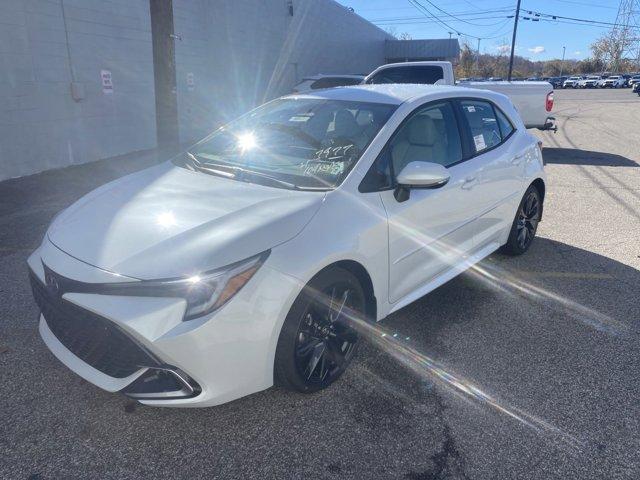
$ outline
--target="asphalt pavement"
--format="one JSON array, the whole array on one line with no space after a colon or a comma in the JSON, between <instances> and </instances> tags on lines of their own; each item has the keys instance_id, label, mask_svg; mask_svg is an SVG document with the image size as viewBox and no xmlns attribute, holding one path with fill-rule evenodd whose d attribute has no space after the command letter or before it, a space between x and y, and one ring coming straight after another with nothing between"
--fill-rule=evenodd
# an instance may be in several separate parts
<instances>
[{"instance_id":1,"label":"asphalt pavement","mask_svg":"<svg viewBox=\"0 0 640 480\"><path fill-rule=\"evenodd\" d=\"M274 388L218 407L190 410L147 408L116 394L105 393L72 373L50 354L37 334L37 311L28 286L25 258L38 244L53 215L86 192L108 180L157 161L162 155L147 153L0 182L0 479L104 478L200 478L499 479L640 479L640 194L640 98L628 91L556 91L557 133L535 132L543 141L549 179L544 218L530 252L515 259L498 254L378 324L343 378L329 389L314 395L294 394Z\"/></svg>"}]
</instances>

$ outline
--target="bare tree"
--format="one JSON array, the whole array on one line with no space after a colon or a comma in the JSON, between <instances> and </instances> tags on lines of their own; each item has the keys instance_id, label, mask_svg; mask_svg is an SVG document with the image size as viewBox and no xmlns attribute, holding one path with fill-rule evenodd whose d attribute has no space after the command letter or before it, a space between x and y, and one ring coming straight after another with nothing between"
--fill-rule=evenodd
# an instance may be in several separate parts
<instances>
[{"instance_id":1,"label":"bare tree","mask_svg":"<svg viewBox=\"0 0 640 480\"><path fill-rule=\"evenodd\" d=\"M397 28L393 26L387 26L389 27L385 28L385 32L395 38L398 38L397 32Z\"/></svg>"},{"instance_id":2,"label":"bare tree","mask_svg":"<svg viewBox=\"0 0 640 480\"><path fill-rule=\"evenodd\" d=\"M397 28L394 26L387 26L389 27L385 28L385 32L390 35L397 39L402 40L409 40L413 39L412 35L411 34L407 32L403 32L398 34Z\"/></svg>"},{"instance_id":3,"label":"bare tree","mask_svg":"<svg viewBox=\"0 0 640 480\"><path fill-rule=\"evenodd\" d=\"M602 63L604 69L607 64L612 71L617 71L620 66L623 56L625 52L631 44L632 40L625 30L613 29L595 41L590 47L595 61Z\"/></svg>"},{"instance_id":4,"label":"bare tree","mask_svg":"<svg viewBox=\"0 0 640 480\"><path fill-rule=\"evenodd\" d=\"M459 77L469 77L473 76L476 60L476 52L466 43L461 46L461 52L458 64L456 70L456 75Z\"/></svg>"}]
</instances>

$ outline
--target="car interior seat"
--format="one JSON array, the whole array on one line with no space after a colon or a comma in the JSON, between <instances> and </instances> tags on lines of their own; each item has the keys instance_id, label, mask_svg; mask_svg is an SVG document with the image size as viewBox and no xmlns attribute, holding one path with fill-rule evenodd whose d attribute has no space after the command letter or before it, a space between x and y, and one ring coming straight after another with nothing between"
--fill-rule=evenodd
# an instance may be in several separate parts
<instances>
[{"instance_id":1,"label":"car interior seat","mask_svg":"<svg viewBox=\"0 0 640 480\"><path fill-rule=\"evenodd\" d=\"M441 163L441 165L446 157L446 147L443 136L438 134L437 128L433 119L426 115L419 115L411 119L400 138L392 147L391 154L395 173L397 174L409 163L415 161Z\"/></svg>"}]
</instances>

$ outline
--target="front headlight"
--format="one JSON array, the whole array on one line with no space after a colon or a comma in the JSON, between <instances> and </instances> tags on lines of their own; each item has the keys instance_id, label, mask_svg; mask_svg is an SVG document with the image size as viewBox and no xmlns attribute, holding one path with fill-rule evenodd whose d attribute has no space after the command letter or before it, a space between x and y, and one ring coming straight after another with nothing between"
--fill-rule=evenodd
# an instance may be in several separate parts
<instances>
[{"instance_id":1,"label":"front headlight","mask_svg":"<svg viewBox=\"0 0 640 480\"><path fill-rule=\"evenodd\" d=\"M213 312L221 307L240 291L243 286L250 280L267 258L271 251L266 251L260 254L224 267L190 277L160 280L143 280L134 282L103 284L86 284L79 286L73 281L65 279L65 290L70 291L130 296L161 297L184 298L188 304L182 320L190 320Z\"/></svg>"},{"instance_id":2,"label":"front headlight","mask_svg":"<svg viewBox=\"0 0 640 480\"><path fill-rule=\"evenodd\" d=\"M184 321L208 314L220 308L241 290L244 285L249 281L268 257L269 251L220 269L190 277L186 279L177 281L171 285L170 290L176 287L183 292L183 296L187 301L187 308L185 312Z\"/></svg>"}]
</instances>

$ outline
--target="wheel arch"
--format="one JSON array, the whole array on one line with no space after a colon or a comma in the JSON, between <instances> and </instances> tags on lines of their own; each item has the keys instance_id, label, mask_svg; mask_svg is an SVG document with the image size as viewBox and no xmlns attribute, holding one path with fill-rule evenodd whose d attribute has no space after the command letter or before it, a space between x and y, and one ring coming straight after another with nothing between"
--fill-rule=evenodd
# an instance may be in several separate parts
<instances>
[{"instance_id":1,"label":"wheel arch","mask_svg":"<svg viewBox=\"0 0 640 480\"><path fill-rule=\"evenodd\" d=\"M315 274L314 277L324 271L331 268L340 268L348 271L357 277L362 287L366 298L366 317L374 322L377 320L377 300L375 295L375 291L372 279L366 268L360 263L354 260L348 260L339 260L327 265Z\"/></svg>"},{"instance_id":2,"label":"wheel arch","mask_svg":"<svg viewBox=\"0 0 640 480\"><path fill-rule=\"evenodd\" d=\"M546 192L546 186L544 180L541 178L535 178L537 179L533 180L530 186L534 186L538 191L541 197L541 202L540 221L542 220L542 216L544 211L544 200Z\"/></svg>"}]
</instances>

